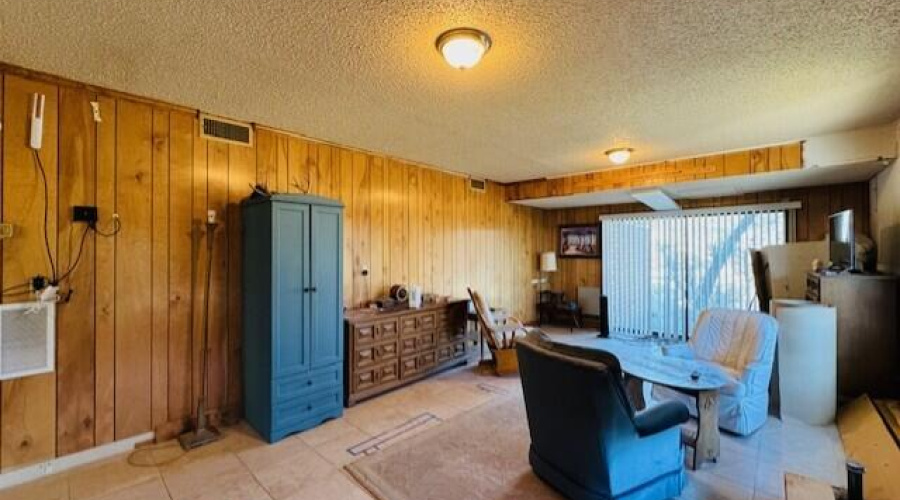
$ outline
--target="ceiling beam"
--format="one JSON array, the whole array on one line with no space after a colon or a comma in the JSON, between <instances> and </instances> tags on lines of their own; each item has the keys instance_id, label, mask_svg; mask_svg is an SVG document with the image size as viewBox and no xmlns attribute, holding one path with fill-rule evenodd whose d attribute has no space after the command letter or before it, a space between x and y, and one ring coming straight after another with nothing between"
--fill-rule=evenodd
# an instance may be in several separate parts
<instances>
[{"instance_id":1,"label":"ceiling beam","mask_svg":"<svg viewBox=\"0 0 900 500\"><path fill-rule=\"evenodd\" d=\"M504 185L508 202L622 189L656 187L672 183L748 175L803 168L803 142L788 144L727 153L653 163L554 178L523 181Z\"/></svg>"}]
</instances>

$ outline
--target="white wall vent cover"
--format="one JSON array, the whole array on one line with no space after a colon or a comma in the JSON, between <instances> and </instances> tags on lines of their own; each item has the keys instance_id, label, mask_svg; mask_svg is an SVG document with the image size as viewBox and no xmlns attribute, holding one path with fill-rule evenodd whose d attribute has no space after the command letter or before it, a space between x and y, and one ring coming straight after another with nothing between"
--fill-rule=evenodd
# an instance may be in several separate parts
<instances>
[{"instance_id":1,"label":"white wall vent cover","mask_svg":"<svg viewBox=\"0 0 900 500\"><path fill-rule=\"evenodd\" d=\"M30 302L0 305L0 380L10 379L54 371L54 362L55 312L56 304L52 302Z\"/></svg>"},{"instance_id":2,"label":"white wall vent cover","mask_svg":"<svg viewBox=\"0 0 900 500\"><path fill-rule=\"evenodd\" d=\"M200 133L201 137L213 140L234 144L246 146L252 146L253 142L253 127L249 124L204 114L200 114Z\"/></svg>"},{"instance_id":3,"label":"white wall vent cover","mask_svg":"<svg viewBox=\"0 0 900 500\"><path fill-rule=\"evenodd\" d=\"M469 188L474 191L481 193L485 193L487 184L484 179L469 178Z\"/></svg>"}]
</instances>

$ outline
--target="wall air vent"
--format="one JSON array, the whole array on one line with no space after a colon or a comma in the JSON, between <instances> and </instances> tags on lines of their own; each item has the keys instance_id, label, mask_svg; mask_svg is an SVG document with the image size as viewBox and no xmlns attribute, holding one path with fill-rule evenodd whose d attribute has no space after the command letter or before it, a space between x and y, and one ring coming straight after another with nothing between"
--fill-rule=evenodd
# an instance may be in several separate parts
<instances>
[{"instance_id":1,"label":"wall air vent","mask_svg":"<svg viewBox=\"0 0 900 500\"><path fill-rule=\"evenodd\" d=\"M251 125L244 123L212 116L204 114L200 114L200 135L204 138L238 145L249 146L253 146L253 129Z\"/></svg>"},{"instance_id":2,"label":"wall air vent","mask_svg":"<svg viewBox=\"0 0 900 500\"><path fill-rule=\"evenodd\" d=\"M54 358L55 312L56 304L52 302L30 302L26 303L3 304L0 308L0 381L54 371Z\"/></svg>"},{"instance_id":3,"label":"wall air vent","mask_svg":"<svg viewBox=\"0 0 900 500\"><path fill-rule=\"evenodd\" d=\"M469 188L474 191L480 193L485 193L487 184L484 179L469 178L468 180Z\"/></svg>"}]
</instances>

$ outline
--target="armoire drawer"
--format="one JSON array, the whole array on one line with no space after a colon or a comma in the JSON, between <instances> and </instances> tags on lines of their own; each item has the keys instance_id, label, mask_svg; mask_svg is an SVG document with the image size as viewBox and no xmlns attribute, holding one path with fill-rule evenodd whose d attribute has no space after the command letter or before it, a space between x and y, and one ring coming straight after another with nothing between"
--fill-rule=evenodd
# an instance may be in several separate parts
<instances>
[{"instance_id":1,"label":"armoire drawer","mask_svg":"<svg viewBox=\"0 0 900 500\"><path fill-rule=\"evenodd\" d=\"M305 397L289 400L276 405L273 409L273 429L279 429L297 424L321 414L326 414L342 406L342 394L340 388L335 388L334 390L318 393Z\"/></svg>"},{"instance_id":2,"label":"armoire drawer","mask_svg":"<svg viewBox=\"0 0 900 500\"><path fill-rule=\"evenodd\" d=\"M314 372L287 376L273 380L273 400L276 404L280 402L329 388L333 388L340 387L342 366L340 365L335 365L326 369Z\"/></svg>"},{"instance_id":3,"label":"armoire drawer","mask_svg":"<svg viewBox=\"0 0 900 500\"><path fill-rule=\"evenodd\" d=\"M366 345L358 347L352 354L354 363L357 368L364 368L395 359L398 357L398 341L393 341L385 343L373 345Z\"/></svg>"}]
</instances>

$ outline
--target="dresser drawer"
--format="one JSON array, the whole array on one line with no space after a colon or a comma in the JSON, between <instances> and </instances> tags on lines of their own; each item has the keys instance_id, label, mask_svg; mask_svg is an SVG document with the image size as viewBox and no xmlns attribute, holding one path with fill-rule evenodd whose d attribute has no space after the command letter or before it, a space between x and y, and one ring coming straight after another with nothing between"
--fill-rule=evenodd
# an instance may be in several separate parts
<instances>
[{"instance_id":1,"label":"dresser drawer","mask_svg":"<svg viewBox=\"0 0 900 500\"><path fill-rule=\"evenodd\" d=\"M401 358L400 363L400 379L406 379L412 377L419 373L418 360L418 356L411 356L407 357Z\"/></svg>"},{"instance_id":2,"label":"dresser drawer","mask_svg":"<svg viewBox=\"0 0 900 500\"><path fill-rule=\"evenodd\" d=\"M317 416L331 412L342 406L342 395L339 389L316 393L308 396L286 401L275 406L273 414L273 429L279 429L295 425Z\"/></svg>"},{"instance_id":3,"label":"dresser drawer","mask_svg":"<svg viewBox=\"0 0 900 500\"><path fill-rule=\"evenodd\" d=\"M401 335L413 334L419 330L418 323L418 316L403 316L400 320L400 329Z\"/></svg>"},{"instance_id":4,"label":"dresser drawer","mask_svg":"<svg viewBox=\"0 0 900 500\"><path fill-rule=\"evenodd\" d=\"M311 373L307 373L283 377L273 380L273 399L276 404L282 401L291 399L329 388L341 387L341 374L342 368L339 364L327 369Z\"/></svg>"},{"instance_id":5,"label":"dresser drawer","mask_svg":"<svg viewBox=\"0 0 900 500\"><path fill-rule=\"evenodd\" d=\"M436 344L436 332L428 332L417 337L417 350L432 349Z\"/></svg>"},{"instance_id":6,"label":"dresser drawer","mask_svg":"<svg viewBox=\"0 0 900 500\"><path fill-rule=\"evenodd\" d=\"M353 362L357 368L363 368L394 359L398 357L398 341L393 341L387 343L363 346L357 348L353 354L354 359Z\"/></svg>"},{"instance_id":7,"label":"dresser drawer","mask_svg":"<svg viewBox=\"0 0 900 500\"><path fill-rule=\"evenodd\" d=\"M435 313L428 313L417 316L418 327L418 331L422 331L429 330L434 328L437 322Z\"/></svg>"},{"instance_id":8,"label":"dresser drawer","mask_svg":"<svg viewBox=\"0 0 900 500\"><path fill-rule=\"evenodd\" d=\"M405 337L400 340L400 349L401 355L415 354L418 350L418 346L417 337Z\"/></svg>"},{"instance_id":9,"label":"dresser drawer","mask_svg":"<svg viewBox=\"0 0 900 500\"><path fill-rule=\"evenodd\" d=\"M466 352L466 347L465 342L458 342L456 343L448 344L440 346L436 351L437 358L437 362L441 363L464 356Z\"/></svg>"},{"instance_id":10,"label":"dresser drawer","mask_svg":"<svg viewBox=\"0 0 900 500\"><path fill-rule=\"evenodd\" d=\"M354 336L356 344L369 344L384 341L395 340L399 337L397 320L390 320L377 323L360 325L354 326Z\"/></svg>"},{"instance_id":11,"label":"dresser drawer","mask_svg":"<svg viewBox=\"0 0 900 500\"><path fill-rule=\"evenodd\" d=\"M355 371L352 381L352 388L353 392L364 391L380 385L392 382L399 378L399 361L394 362Z\"/></svg>"}]
</instances>

